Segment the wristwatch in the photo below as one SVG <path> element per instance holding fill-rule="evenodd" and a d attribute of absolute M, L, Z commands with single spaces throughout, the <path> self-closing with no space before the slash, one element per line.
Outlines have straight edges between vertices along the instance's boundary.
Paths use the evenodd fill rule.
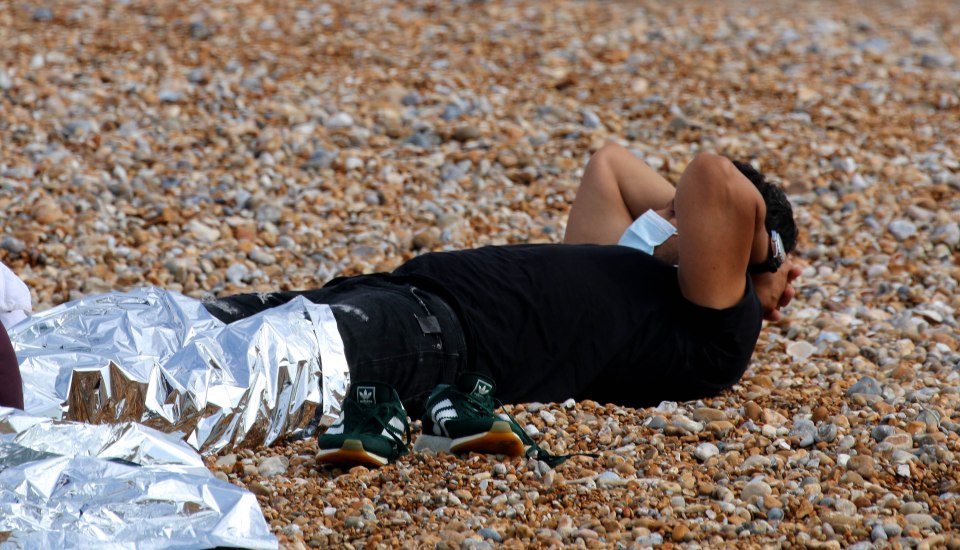
<path fill-rule="evenodd" d="M 769 238 L 770 249 L 768 258 L 763 262 L 748 265 L 748 273 L 775 273 L 784 262 L 786 258 L 784 248 L 781 237 L 775 230 L 771 230 Z"/>

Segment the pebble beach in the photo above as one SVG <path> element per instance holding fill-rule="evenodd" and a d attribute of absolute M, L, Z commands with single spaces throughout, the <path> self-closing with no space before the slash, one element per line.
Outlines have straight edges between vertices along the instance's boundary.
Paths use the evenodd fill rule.
<path fill-rule="evenodd" d="M 0 6 L 0 258 L 29 285 L 37 311 L 91 294 L 154 285 L 202 299 L 239 292 L 312 288 L 336 276 L 390 270 L 420 253 L 497 244 L 560 242 L 585 163 L 605 142 L 620 142 L 674 183 L 696 152 L 711 151 L 751 162 L 789 192 L 801 231 L 797 255 L 805 267 L 783 321 L 766 326 L 742 382 L 717 397 L 638 410 L 586 400 L 507 406 L 538 444 L 555 454 L 586 452 L 552 469 L 534 459 L 416 453 L 380 469 L 319 467 L 312 439 L 206 457 L 215 476 L 253 491 L 283 548 L 751 548 L 960 548 L 960 265 L 960 2 L 955 0 L 598 2 L 550 0 L 362 2 L 252 1 L 7 1 Z"/>

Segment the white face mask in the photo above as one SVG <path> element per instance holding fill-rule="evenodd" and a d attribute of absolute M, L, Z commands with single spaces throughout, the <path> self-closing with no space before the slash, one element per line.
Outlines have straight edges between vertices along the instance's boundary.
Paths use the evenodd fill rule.
<path fill-rule="evenodd" d="M 672 236 L 677 234 L 677 228 L 653 210 L 648 210 L 630 225 L 617 244 L 638 249 L 652 255 L 655 248 L 662 244 Z"/>

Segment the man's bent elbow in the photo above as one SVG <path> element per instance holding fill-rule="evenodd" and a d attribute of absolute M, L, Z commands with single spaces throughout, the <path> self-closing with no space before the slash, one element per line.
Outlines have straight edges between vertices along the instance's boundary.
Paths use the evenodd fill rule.
<path fill-rule="evenodd" d="M 732 161 L 721 155 L 703 152 L 696 156 L 687 168 L 693 175 L 697 176 L 695 179 L 700 182 L 712 184 L 723 184 L 732 182 L 741 175 Z"/>

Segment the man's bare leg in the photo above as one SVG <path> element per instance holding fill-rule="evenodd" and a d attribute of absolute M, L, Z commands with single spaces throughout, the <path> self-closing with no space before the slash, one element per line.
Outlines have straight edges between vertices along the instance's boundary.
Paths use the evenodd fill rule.
<path fill-rule="evenodd" d="M 765 261 L 769 252 L 769 242 L 764 223 L 766 209 L 762 198 L 753 184 L 727 159 L 718 155 L 701 154 L 687 167 L 677 187 L 675 205 L 678 227 L 678 277 L 682 293 L 689 300 L 701 306 L 720 309 L 735 305 L 743 297 L 748 264 Z"/>
<path fill-rule="evenodd" d="M 593 155 L 587 165 L 576 197 L 570 212 L 564 241 L 569 244 L 592 243 L 604 243 L 615 244 L 633 221 L 647 210 L 662 208 L 672 200 L 675 192 L 674 186 L 658 174 L 643 161 L 621 146 L 613 143 L 604 146 Z"/>

